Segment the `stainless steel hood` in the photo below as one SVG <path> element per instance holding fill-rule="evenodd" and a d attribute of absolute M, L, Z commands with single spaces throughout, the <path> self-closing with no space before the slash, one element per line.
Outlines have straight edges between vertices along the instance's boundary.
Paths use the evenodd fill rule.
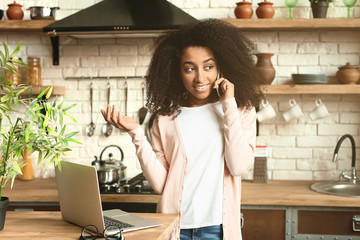
<path fill-rule="evenodd" d="M 182 25 L 196 20 L 195 18 L 183 11 L 166 0 L 104 0 L 65 18 L 55 22 L 43 28 L 43 31 L 48 33 L 51 38 L 53 49 L 53 64 L 58 65 L 59 54 L 58 49 L 59 43 L 58 36 L 64 35 L 74 37 L 92 37 L 96 38 L 111 37 L 120 37 L 125 36 L 129 37 L 147 36 L 151 37 L 165 31 L 178 28 Z"/>

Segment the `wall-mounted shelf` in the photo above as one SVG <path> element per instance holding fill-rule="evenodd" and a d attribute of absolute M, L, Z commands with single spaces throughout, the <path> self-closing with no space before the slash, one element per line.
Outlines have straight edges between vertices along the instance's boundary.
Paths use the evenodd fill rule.
<path fill-rule="evenodd" d="M 61 96 L 65 95 L 66 91 L 66 90 L 65 86 L 54 86 L 53 89 L 51 96 Z M 32 86 L 32 92 L 34 96 L 38 95 L 39 94 L 49 86 Z M 29 96 L 30 92 L 30 89 L 28 89 L 21 94 L 24 96 Z"/>
<path fill-rule="evenodd" d="M 264 94 L 270 95 L 271 94 L 360 94 L 360 84 L 313 84 L 309 85 L 262 85 L 261 88 Z"/>
<path fill-rule="evenodd" d="M 230 23 L 236 27 L 246 30 L 294 30 L 294 31 L 303 29 L 304 30 L 343 30 L 360 29 L 360 18 L 346 19 L 348 18 L 323 18 L 295 19 L 236 19 L 232 19 L 228 18 L 223 20 Z"/>
<path fill-rule="evenodd" d="M 1 20 L 0 23 L 0 31 L 16 31 L 18 32 L 23 31 L 42 32 L 42 28 L 56 21 L 54 20 Z"/>
<path fill-rule="evenodd" d="M 300 29 L 317 30 L 321 29 L 326 30 L 343 30 L 360 29 L 360 18 L 346 19 L 348 18 L 321 18 L 315 19 L 311 18 L 307 19 L 256 19 L 258 18 L 250 19 L 239 19 L 227 18 L 222 20 L 230 23 L 239 28 L 247 30 L 255 29 L 264 30 L 268 29 L 271 30 L 275 29 L 282 30 L 280 29 L 289 30 L 298 30 Z M 55 20 L 0 20 L 0 31 L 35 31 L 42 32 L 43 27 L 55 22 Z"/>

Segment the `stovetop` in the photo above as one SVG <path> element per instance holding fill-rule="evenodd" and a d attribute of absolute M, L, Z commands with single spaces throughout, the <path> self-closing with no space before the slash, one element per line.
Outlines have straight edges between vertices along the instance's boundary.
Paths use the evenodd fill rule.
<path fill-rule="evenodd" d="M 147 181 L 143 175 L 143 173 L 141 173 L 128 180 L 122 180 L 113 184 L 101 184 L 100 187 L 100 193 L 103 194 L 156 194 Z"/>

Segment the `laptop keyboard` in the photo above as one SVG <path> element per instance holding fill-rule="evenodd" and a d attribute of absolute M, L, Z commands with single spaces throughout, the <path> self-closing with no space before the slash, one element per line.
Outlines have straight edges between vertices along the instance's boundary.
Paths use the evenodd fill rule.
<path fill-rule="evenodd" d="M 104 216 L 104 221 L 105 227 L 110 226 L 115 226 L 121 229 L 127 228 L 129 227 L 133 227 L 134 225 L 127 223 L 114 219 Z"/>

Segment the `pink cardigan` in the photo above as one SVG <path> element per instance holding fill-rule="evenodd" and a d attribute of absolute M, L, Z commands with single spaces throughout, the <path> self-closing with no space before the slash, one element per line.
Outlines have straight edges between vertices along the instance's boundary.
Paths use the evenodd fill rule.
<path fill-rule="evenodd" d="M 148 142 L 141 127 L 140 126 L 129 132 L 136 149 L 136 153 L 139 159 L 144 175 L 154 190 L 158 193 L 162 195 L 157 207 L 157 212 L 164 213 L 181 213 L 182 192 L 187 160 L 176 117 L 172 116 L 161 116 L 154 122 L 152 130 L 152 147 Z M 224 117 L 225 158 L 223 204 L 223 225 L 224 235 L 223 239 L 233 240 L 237 239 L 241 240 L 240 214 L 241 196 L 241 176 L 249 170 L 253 163 L 254 159 L 256 132 L 256 113 L 254 107 L 250 110 L 239 109 L 234 98 L 230 98 L 222 101 Z M 179 224 L 170 239 L 179 239 L 180 227 Z"/>

